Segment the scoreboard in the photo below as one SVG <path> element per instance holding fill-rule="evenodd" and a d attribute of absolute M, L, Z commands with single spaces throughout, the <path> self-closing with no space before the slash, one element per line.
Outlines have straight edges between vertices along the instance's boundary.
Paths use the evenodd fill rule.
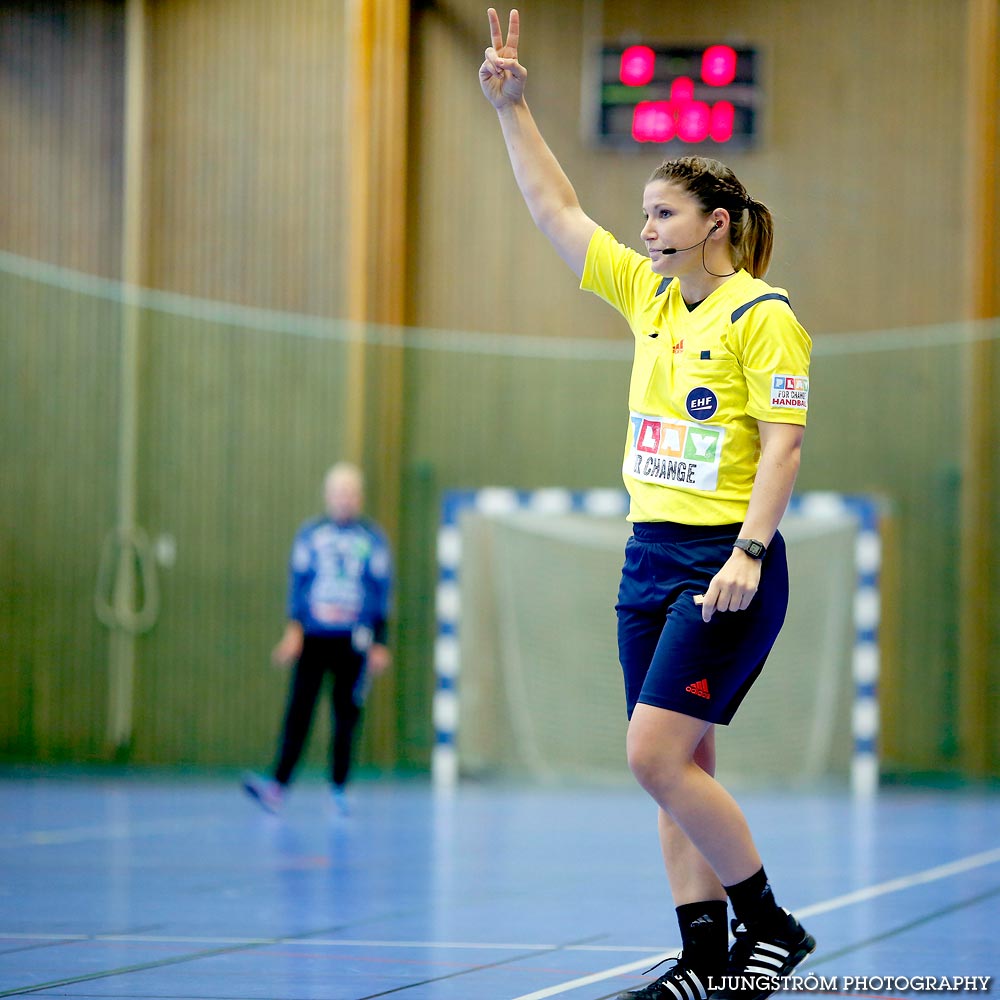
<path fill-rule="evenodd" d="M 680 47 L 639 44 L 621 45 L 605 44 L 600 51 L 599 94 L 595 141 L 601 146 L 612 148 L 638 148 L 649 143 L 667 146 L 671 155 L 678 155 L 687 147 L 698 147 L 701 153 L 724 147 L 741 150 L 754 147 L 757 136 L 759 101 L 757 49 L 720 44 Z"/>

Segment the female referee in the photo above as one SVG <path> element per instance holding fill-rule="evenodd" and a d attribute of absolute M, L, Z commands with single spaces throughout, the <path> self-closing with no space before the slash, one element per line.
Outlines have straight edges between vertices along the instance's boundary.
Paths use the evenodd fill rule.
<path fill-rule="evenodd" d="M 691 156 L 665 162 L 654 171 L 642 194 L 644 256 L 620 244 L 583 212 L 573 187 L 543 139 L 524 100 L 526 70 L 517 60 L 519 14 L 511 10 L 506 43 L 496 10 L 488 10 L 491 39 L 479 74 L 483 92 L 496 110 L 517 183 L 537 226 L 588 289 L 622 312 L 636 337 L 623 476 L 631 498 L 632 536 L 628 542 L 617 607 L 619 647 L 629 719 L 627 754 L 632 773 L 658 805 L 659 835 L 684 947 L 676 964 L 652 984 L 620 995 L 631 1000 L 705 1000 L 709 995 L 753 1000 L 770 995 L 816 944 L 793 916 L 777 905 L 743 813 L 715 777 L 714 724 L 728 724 L 761 669 L 784 619 L 789 591 L 784 543 L 777 530 L 797 474 L 807 406 L 810 339 L 792 313 L 785 293 L 761 281 L 772 253 L 772 218 L 767 208 L 750 197 L 730 169 L 714 160 Z M 728 952 L 727 900 L 733 905 L 735 943 Z"/>

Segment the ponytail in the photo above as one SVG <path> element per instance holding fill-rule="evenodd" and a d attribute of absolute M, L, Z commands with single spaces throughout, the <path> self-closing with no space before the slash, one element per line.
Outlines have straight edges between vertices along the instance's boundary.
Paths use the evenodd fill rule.
<path fill-rule="evenodd" d="M 746 205 L 746 219 L 733 227 L 733 243 L 737 266 L 744 267 L 754 278 L 763 278 L 767 271 L 772 256 L 774 232 L 772 215 L 765 205 L 748 197 Z"/>

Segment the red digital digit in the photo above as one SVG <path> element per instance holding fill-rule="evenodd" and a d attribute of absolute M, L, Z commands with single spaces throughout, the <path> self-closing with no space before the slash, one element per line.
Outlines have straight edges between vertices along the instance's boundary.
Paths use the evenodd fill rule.
<path fill-rule="evenodd" d="M 670 103 L 665 101 L 647 101 L 637 103 L 633 112 L 632 137 L 639 142 L 666 142 L 673 138 L 675 133 L 675 123 Z"/>
<path fill-rule="evenodd" d="M 705 50 L 702 57 L 702 78 L 705 83 L 714 86 L 726 86 L 734 80 L 736 73 L 736 67 L 737 55 L 734 49 L 725 45 L 712 45 Z"/>
<path fill-rule="evenodd" d="M 713 140 L 720 143 L 728 141 L 732 138 L 735 114 L 735 110 L 733 104 L 727 101 L 718 101 L 711 107 L 710 124 L 710 135 Z"/>
<path fill-rule="evenodd" d="M 678 105 L 694 99 L 694 82 L 688 77 L 681 76 L 674 79 L 671 84 L 670 97 L 672 102 Z"/>
<path fill-rule="evenodd" d="M 648 46 L 635 45 L 625 49 L 621 55 L 619 75 L 621 82 L 628 86 L 644 86 L 652 80 L 655 68 L 655 52 Z"/>
<path fill-rule="evenodd" d="M 689 101 L 681 106 L 678 113 L 676 128 L 678 138 L 684 141 L 693 143 L 702 142 L 708 137 L 710 128 L 710 109 L 706 103 L 698 101 Z"/>

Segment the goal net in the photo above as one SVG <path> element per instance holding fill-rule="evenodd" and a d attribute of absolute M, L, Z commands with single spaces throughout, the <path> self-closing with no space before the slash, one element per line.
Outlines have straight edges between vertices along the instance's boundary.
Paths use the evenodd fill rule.
<path fill-rule="evenodd" d="M 624 699 L 616 643 L 615 602 L 625 543 L 631 529 L 621 513 L 603 517 L 581 509 L 541 510 L 523 493 L 517 503 L 469 503 L 454 523 L 453 549 L 460 553 L 452 580 L 460 612 L 452 638 L 457 659 L 451 689 L 458 768 L 463 775 L 604 779 L 627 778 Z M 864 700 L 872 701 L 874 678 L 858 676 L 859 519 L 844 503 L 797 503 L 782 522 L 792 583 L 787 621 L 764 670 L 730 727 L 717 728 L 719 775 L 724 781 L 795 783 L 850 775 L 859 750 L 859 728 L 873 742 L 872 719 L 865 723 Z"/>

